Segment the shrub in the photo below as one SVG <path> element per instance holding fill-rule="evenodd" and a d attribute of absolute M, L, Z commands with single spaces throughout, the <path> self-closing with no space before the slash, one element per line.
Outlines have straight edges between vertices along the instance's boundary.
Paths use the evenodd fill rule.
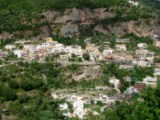
<path fill-rule="evenodd" d="M 14 80 L 11 80 L 8 82 L 9 86 L 10 87 L 14 89 L 18 89 L 19 88 L 19 84 Z"/>
<path fill-rule="evenodd" d="M 86 54 L 83 54 L 83 58 L 88 61 L 90 60 L 90 57 L 88 53 L 84 53 Z"/>
<path fill-rule="evenodd" d="M 30 98 L 26 95 L 24 94 L 20 96 L 19 95 L 18 99 L 21 104 L 24 103 L 26 103 L 29 99 Z"/>
<path fill-rule="evenodd" d="M 25 79 L 23 80 L 22 80 L 20 85 L 22 89 L 24 89 L 26 91 L 31 91 L 29 90 L 40 88 L 43 84 L 43 82 L 41 80 L 37 79 Z"/>
<path fill-rule="evenodd" d="M 75 72 L 73 71 L 78 71 L 79 69 L 79 65 L 73 64 L 72 65 L 68 65 L 67 67 L 69 70 Z"/>
<path fill-rule="evenodd" d="M 4 88 L 2 95 L 5 100 L 7 101 L 11 100 L 15 100 L 17 97 L 16 92 L 12 89 L 8 87 L 6 88 Z"/>

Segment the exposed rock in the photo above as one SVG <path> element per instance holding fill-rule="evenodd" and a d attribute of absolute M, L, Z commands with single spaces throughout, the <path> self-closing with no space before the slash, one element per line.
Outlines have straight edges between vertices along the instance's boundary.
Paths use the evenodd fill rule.
<path fill-rule="evenodd" d="M 77 81 L 85 79 L 86 80 L 93 80 L 101 77 L 103 72 L 101 67 L 99 66 L 86 66 L 82 68 L 78 74 L 76 74 L 72 75 L 72 78 Z"/>
<path fill-rule="evenodd" d="M 92 10 L 87 8 L 83 9 L 78 9 L 74 8 L 72 9 L 68 9 L 65 11 L 63 16 L 60 16 L 55 19 L 55 23 L 66 23 L 70 22 L 74 23 L 79 22 L 83 24 L 90 24 L 96 21 L 96 20 L 100 20 L 108 17 L 113 17 L 114 15 L 113 13 L 109 12 L 107 12 L 105 8 L 101 8 Z"/>
<path fill-rule="evenodd" d="M 94 31 L 97 31 L 104 34 L 108 34 L 109 32 L 109 30 L 106 26 L 102 25 L 97 25 L 96 27 L 95 25 Z"/>
<path fill-rule="evenodd" d="M 79 29 L 77 24 L 68 24 L 64 26 L 63 26 L 60 31 L 60 35 L 63 37 L 71 37 L 76 34 L 79 34 Z"/>
<path fill-rule="evenodd" d="M 49 31 L 50 33 L 50 31 L 48 27 L 49 26 L 44 26 L 40 28 L 41 31 L 39 37 L 42 38 L 49 37 L 50 35 Z"/>
<path fill-rule="evenodd" d="M 46 11 L 42 13 L 43 17 L 44 15 L 45 17 L 47 21 L 47 22 L 52 23 L 53 23 L 55 18 L 60 15 L 60 13 L 56 11 Z"/>
<path fill-rule="evenodd" d="M 7 32 L 2 32 L 0 35 L 0 40 L 7 39 L 11 38 L 13 35 Z"/>
<path fill-rule="evenodd" d="M 159 18 L 154 17 L 156 18 L 147 19 L 145 20 L 141 19 L 137 21 L 133 21 L 118 23 L 116 23 L 112 25 L 107 25 L 101 24 L 97 25 L 98 21 L 100 24 L 100 21 L 105 19 L 114 17 L 115 16 L 115 12 L 114 12 L 110 9 L 109 11 L 105 8 L 92 9 L 86 8 L 79 9 L 75 8 L 71 9 L 67 9 L 64 11 L 49 10 L 41 13 L 46 18 L 37 19 L 33 19 L 32 22 L 27 23 L 29 22 L 24 21 L 24 24 L 30 25 L 38 23 L 44 23 L 48 22 L 48 24 L 42 24 L 42 26 L 35 28 L 37 29 L 34 33 L 34 30 L 27 30 L 19 31 L 19 30 L 12 33 L 4 32 L 0 33 L 0 40 L 15 37 L 15 38 L 22 37 L 31 37 L 35 38 L 36 37 L 38 38 L 51 36 L 55 35 L 59 35 L 63 37 L 73 37 L 74 35 L 78 35 L 80 34 L 79 29 L 83 28 L 87 28 L 87 26 L 93 26 L 95 31 L 97 31 L 105 34 L 112 33 L 113 33 L 118 36 L 122 36 L 127 33 L 133 33 L 139 36 L 150 36 L 156 33 L 156 34 L 160 34 L 160 22 Z M 35 36 L 32 34 L 36 34 L 36 32 L 40 35 Z M 96 25 L 96 26 L 93 25 L 97 24 Z"/>
<path fill-rule="evenodd" d="M 160 34 L 160 30 L 159 26 L 155 26 L 156 23 L 152 24 L 146 23 L 147 22 L 142 22 L 139 24 L 138 25 L 136 21 L 130 21 L 128 22 L 124 22 L 113 25 L 97 25 L 94 30 L 105 34 L 112 33 L 113 33 L 118 36 L 122 36 L 126 34 L 127 33 L 133 33 L 137 35 L 138 36 L 151 36 L 155 33 L 156 33 Z"/>

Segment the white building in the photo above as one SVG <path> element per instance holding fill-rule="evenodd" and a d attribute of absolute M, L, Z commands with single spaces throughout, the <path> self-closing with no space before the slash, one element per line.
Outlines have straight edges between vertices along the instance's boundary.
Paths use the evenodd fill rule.
<path fill-rule="evenodd" d="M 137 66 L 144 67 L 151 67 L 151 64 L 146 61 L 140 60 L 141 61 L 137 61 Z"/>
<path fill-rule="evenodd" d="M 16 46 L 14 45 L 6 45 L 5 48 L 7 50 L 11 50 L 16 48 Z"/>
<path fill-rule="evenodd" d="M 67 60 L 71 58 L 72 56 L 72 54 L 62 54 L 64 55 L 60 55 L 60 59 L 63 60 Z"/>
<path fill-rule="evenodd" d="M 135 6 L 139 6 L 139 4 L 138 0 L 131 0 L 127 1 L 132 5 Z"/>
<path fill-rule="evenodd" d="M 116 46 L 116 50 L 119 51 L 126 51 L 127 49 L 125 44 L 117 44 Z"/>
<path fill-rule="evenodd" d="M 60 110 L 67 110 L 68 108 L 68 104 L 66 103 L 62 104 L 60 104 L 59 107 Z"/>
<path fill-rule="evenodd" d="M 15 50 L 13 51 L 14 55 L 15 55 L 19 58 L 23 58 L 22 57 L 25 52 L 22 50 Z"/>
<path fill-rule="evenodd" d="M 126 59 L 123 55 L 116 54 L 114 57 L 115 61 L 119 62 L 123 62 L 127 60 Z"/>
<path fill-rule="evenodd" d="M 160 41 L 156 41 L 155 43 L 155 47 L 160 48 Z"/>
<path fill-rule="evenodd" d="M 131 40 L 127 39 L 116 38 L 116 42 L 119 43 L 127 43 Z"/>
<path fill-rule="evenodd" d="M 107 49 L 103 50 L 103 56 L 107 56 L 109 54 L 113 54 L 114 50 L 112 49 Z"/>
<path fill-rule="evenodd" d="M 50 48 L 54 45 L 52 42 L 44 42 L 46 43 L 42 43 L 41 47 L 42 45 L 42 48 L 47 48 L 45 49 Z"/>
<path fill-rule="evenodd" d="M 130 70 L 134 68 L 134 66 L 132 65 L 121 65 L 120 64 L 119 69 L 126 69 Z"/>
<path fill-rule="evenodd" d="M 76 96 L 72 95 L 74 96 L 70 96 L 72 97 L 70 98 L 72 103 L 74 112 L 73 112 L 72 116 L 76 117 L 77 116 L 81 119 L 85 118 L 84 117 L 84 114 L 85 116 L 88 110 L 84 108 L 84 104 L 85 102 L 86 101 L 82 100 L 82 97 Z"/>
<path fill-rule="evenodd" d="M 154 61 L 154 56 L 150 56 L 152 57 L 146 57 L 146 60 L 151 63 L 155 62 Z"/>
<path fill-rule="evenodd" d="M 68 47 L 65 47 L 64 52 L 72 54 L 74 53 L 74 49 L 70 46 L 66 46 Z"/>
<path fill-rule="evenodd" d="M 61 53 L 65 51 L 65 48 L 63 44 L 58 43 L 54 45 L 51 51 L 51 52 L 56 54 Z"/>
<path fill-rule="evenodd" d="M 145 56 L 150 53 L 149 52 L 147 49 L 146 49 L 138 49 L 135 51 L 136 55 L 141 55 Z"/>
<path fill-rule="evenodd" d="M 74 49 L 74 54 L 77 55 L 82 56 L 84 52 L 82 48 L 80 47 L 82 46 L 75 46 Z"/>
<path fill-rule="evenodd" d="M 133 87 L 131 87 L 127 88 L 124 92 L 124 94 L 129 95 L 136 93 L 138 93 L 138 90 Z"/>
<path fill-rule="evenodd" d="M 154 75 L 159 76 L 160 76 L 160 68 L 155 68 L 154 73 Z"/>
<path fill-rule="evenodd" d="M 146 83 L 147 87 L 148 86 L 156 87 L 157 83 L 157 78 L 155 77 L 148 76 L 142 80 L 144 81 L 142 82 Z"/>
<path fill-rule="evenodd" d="M 117 79 L 113 77 L 113 79 L 112 77 L 109 81 L 113 86 L 114 84 L 114 88 L 118 89 L 118 88 L 120 84 L 120 80 Z"/>
<path fill-rule="evenodd" d="M 24 45 L 23 48 L 25 50 L 31 51 L 35 51 L 36 50 L 36 46 L 31 44 L 27 44 L 29 45 Z"/>
<path fill-rule="evenodd" d="M 94 44 L 88 44 L 85 49 L 86 49 L 86 50 L 91 56 L 95 56 L 95 57 L 100 55 L 100 52 L 98 47 Z"/>
<path fill-rule="evenodd" d="M 148 62 L 142 59 L 138 60 L 134 60 L 133 59 L 132 64 L 135 65 L 142 67 L 151 67 L 151 64 Z"/>
<path fill-rule="evenodd" d="M 136 46 L 140 49 L 145 49 L 149 46 L 145 43 L 140 43 Z"/>

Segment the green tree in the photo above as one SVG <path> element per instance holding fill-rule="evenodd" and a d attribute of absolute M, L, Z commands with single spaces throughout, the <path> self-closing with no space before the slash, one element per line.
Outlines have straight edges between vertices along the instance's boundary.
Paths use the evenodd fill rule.
<path fill-rule="evenodd" d="M 112 119 L 121 120 L 160 120 L 160 115 L 159 117 L 160 111 L 160 107 L 159 109 L 160 103 L 159 99 L 160 93 L 160 84 L 159 82 L 157 88 L 148 88 L 141 92 L 139 98 L 142 100 L 131 100 L 129 104 L 126 102 L 121 103 L 114 108 L 114 109 L 110 111 L 106 111 L 106 120 L 114 120 Z"/>
<path fill-rule="evenodd" d="M 19 88 L 19 83 L 18 85 L 17 81 L 13 80 L 9 80 L 9 82 L 8 83 L 10 88 L 17 89 Z"/>
<path fill-rule="evenodd" d="M 83 58 L 88 61 L 90 60 L 90 57 L 88 53 L 84 53 L 86 54 L 83 54 Z"/>
<path fill-rule="evenodd" d="M 15 90 L 12 89 L 8 87 L 4 88 L 3 89 L 3 93 L 2 94 L 3 98 L 7 101 L 11 100 L 15 100 L 17 97 Z"/>

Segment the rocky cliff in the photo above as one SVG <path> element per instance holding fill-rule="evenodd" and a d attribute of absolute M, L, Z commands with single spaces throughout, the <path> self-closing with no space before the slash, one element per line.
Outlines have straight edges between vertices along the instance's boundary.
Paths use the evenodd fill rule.
<path fill-rule="evenodd" d="M 116 9 L 114 8 L 110 9 L 102 8 L 95 9 L 83 8 L 80 9 L 74 8 L 72 9 L 67 9 L 63 11 L 52 10 L 44 11 L 41 14 L 41 19 L 39 20 L 34 19 L 32 20 L 32 24 L 34 23 L 35 24 L 40 23 L 43 25 L 36 27 L 36 31 L 30 30 L 20 30 L 12 32 L 2 31 L 0 34 L 0 39 L 5 39 L 14 37 L 15 38 L 27 38 L 34 39 L 52 36 L 71 37 L 77 36 L 75 37 L 77 37 L 81 35 L 81 31 L 86 32 L 82 29 L 92 26 L 92 29 L 89 30 L 89 32 L 98 32 L 106 34 L 111 33 L 113 33 L 118 36 L 121 36 L 127 33 L 134 33 L 139 36 L 149 36 L 153 34 L 154 33 L 160 34 L 160 17 L 156 14 L 155 14 L 151 16 L 146 19 L 140 18 L 137 20 L 132 19 L 127 21 L 120 21 L 110 24 L 107 20 L 111 20 L 117 17 Z M 24 24 L 29 24 L 31 23 L 28 23 L 24 21 Z M 105 21 L 106 19 L 106 23 L 102 22 Z"/>

